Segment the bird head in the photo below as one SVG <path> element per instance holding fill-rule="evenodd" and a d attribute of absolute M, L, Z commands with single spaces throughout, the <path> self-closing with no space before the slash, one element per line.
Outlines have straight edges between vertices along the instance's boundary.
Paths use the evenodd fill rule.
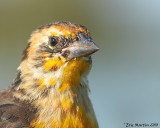
<path fill-rule="evenodd" d="M 93 41 L 87 28 L 81 25 L 69 22 L 57 22 L 45 25 L 40 27 L 35 31 L 32 34 L 27 47 L 26 48 L 23 53 L 22 61 L 19 69 L 21 72 L 21 78 L 25 81 L 31 81 L 29 77 L 35 80 L 37 84 L 43 87 L 44 85 L 48 87 L 52 85 L 62 86 L 63 90 L 67 88 L 71 85 L 79 85 L 81 80 L 81 76 L 89 72 L 92 64 L 91 58 L 91 54 L 95 52 L 99 49 Z"/>
<path fill-rule="evenodd" d="M 42 66 L 43 64 L 44 70 L 45 71 L 56 70 L 66 63 L 67 62 L 69 62 L 73 60 L 84 59 L 89 61 L 91 59 L 90 55 L 95 52 L 99 49 L 93 41 L 87 28 L 81 25 L 68 22 L 57 22 L 45 25 L 44 25 L 40 27 L 34 32 L 33 32 L 28 44 L 27 48 L 24 50 L 23 54 L 22 61 L 27 60 L 29 61 L 27 62 L 34 62 L 34 66 Z"/>

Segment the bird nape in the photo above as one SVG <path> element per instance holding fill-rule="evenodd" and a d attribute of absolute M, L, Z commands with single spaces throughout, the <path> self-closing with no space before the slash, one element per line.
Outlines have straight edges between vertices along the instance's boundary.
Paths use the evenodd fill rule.
<path fill-rule="evenodd" d="M 87 76 L 91 68 L 92 64 L 91 54 L 95 53 L 99 49 L 93 41 L 87 28 L 81 25 L 69 22 L 60 21 L 62 22 L 56 22 L 44 25 L 40 27 L 35 31 L 33 32 L 26 48 L 23 53 L 22 59 L 20 65 L 17 70 L 17 75 L 12 84 L 6 89 L 0 92 L 0 127 L 3 128 L 98 128 L 98 124 L 96 118 L 92 105 L 88 95 L 89 90 Z"/>

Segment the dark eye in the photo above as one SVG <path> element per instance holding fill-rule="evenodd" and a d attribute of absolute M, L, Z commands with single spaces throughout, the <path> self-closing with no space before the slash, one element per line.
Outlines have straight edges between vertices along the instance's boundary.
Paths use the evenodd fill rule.
<path fill-rule="evenodd" d="M 52 35 L 49 39 L 49 45 L 53 47 L 57 44 L 57 41 L 55 37 L 53 36 Z"/>

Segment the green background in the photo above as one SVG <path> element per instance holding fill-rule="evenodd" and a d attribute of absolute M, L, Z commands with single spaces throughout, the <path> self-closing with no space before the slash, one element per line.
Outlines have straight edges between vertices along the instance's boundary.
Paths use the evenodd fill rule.
<path fill-rule="evenodd" d="M 94 40 L 101 49 L 101 50 L 93 55 L 93 67 L 89 77 L 91 92 L 90 96 L 96 113 L 100 128 L 125 128 L 125 123 L 160 123 L 160 43 L 160 0 L 78 0 L 9 0 L 0 0 L 0 78 L 0 88 L 2 89 L 7 87 L 12 81 L 15 76 L 16 69 L 20 62 L 22 52 L 26 45 L 27 41 L 30 37 L 30 33 L 40 25 L 51 22 L 62 20 L 74 22 L 84 25 L 89 29 Z"/>

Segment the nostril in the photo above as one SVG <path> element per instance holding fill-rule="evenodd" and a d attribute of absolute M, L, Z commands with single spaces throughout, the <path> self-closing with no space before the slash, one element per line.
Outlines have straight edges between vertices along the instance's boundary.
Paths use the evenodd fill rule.
<path fill-rule="evenodd" d="M 78 36 L 76 36 L 76 41 L 79 41 L 80 39 L 80 37 Z"/>

